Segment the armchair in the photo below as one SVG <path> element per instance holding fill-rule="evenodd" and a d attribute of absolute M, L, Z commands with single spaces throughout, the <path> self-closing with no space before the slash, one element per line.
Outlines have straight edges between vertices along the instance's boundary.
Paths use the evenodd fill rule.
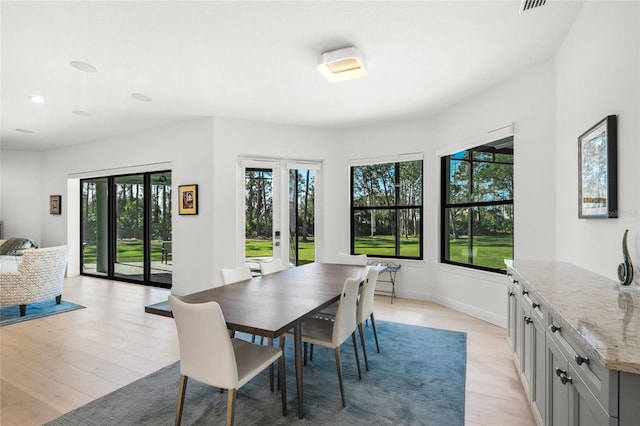
<path fill-rule="evenodd" d="M 58 305 L 61 301 L 63 283 L 68 257 L 68 246 L 53 247 L 24 250 L 21 262 L 16 272 L 0 272 L 0 306 L 10 306 L 19 305 L 21 317 L 26 314 L 26 305 L 51 298 L 55 298 Z"/>

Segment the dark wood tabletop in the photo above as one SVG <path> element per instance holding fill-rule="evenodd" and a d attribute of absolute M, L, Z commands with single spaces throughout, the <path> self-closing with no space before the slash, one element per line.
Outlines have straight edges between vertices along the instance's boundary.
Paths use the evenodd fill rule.
<path fill-rule="evenodd" d="M 182 296 L 181 299 L 190 303 L 202 303 L 215 300 L 221 306 L 228 328 L 232 330 L 245 332 L 269 338 L 275 338 L 290 330 L 294 331 L 296 377 L 298 400 L 298 416 L 303 419 L 303 403 L 302 350 L 300 328 L 302 321 L 339 300 L 342 288 L 347 278 L 361 276 L 365 270 L 363 266 L 336 264 L 312 263 L 267 275 Z"/>
<path fill-rule="evenodd" d="M 180 297 L 186 302 L 195 303 L 214 301 L 220 304 L 229 329 L 274 338 L 293 328 L 298 323 L 338 300 L 345 278 L 362 274 L 362 266 L 314 263 L 285 270 L 265 276 L 259 276 L 252 279 L 210 289 Z"/>

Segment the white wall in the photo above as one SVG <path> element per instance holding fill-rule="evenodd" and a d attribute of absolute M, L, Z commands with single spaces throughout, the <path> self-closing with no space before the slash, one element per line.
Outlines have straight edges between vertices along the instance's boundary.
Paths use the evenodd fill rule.
<path fill-rule="evenodd" d="M 213 220 L 214 233 L 213 246 L 213 266 L 216 271 L 223 267 L 235 267 L 240 260 L 239 255 L 244 249 L 238 230 L 242 231 L 240 222 L 244 212 L 239 212 L 244 191 L 240 184 L 243 178 L 238 175 L 239 167 L 238 157 L 243 156 L 322 161 L 331 168 L 331 161 L 325 161 L 332 157 L 336 146 L 336 131 L 328 129 L 281 125 L 223 118 L 215 118 L 215 124 L 213 173 L 214 181 L 215 210 Z M 318 227 L 325 230 L 322 236 L 316 235 L 316 240 L 322 240 L 331 245 L 336 235 L 333 220 L 335 213 L 331 214 L 326 205 L 319 203 L 325 207 L 318 214 L 315 221 Z M 333 189 L 318 188 L 317 198 L 329 202 L 335 197 Z M 325 260 L 326 250 L 321 246 L 316 252 L 316 260 Z M 219 274 L 215 273 L 213 282 L 216 286 L 220 284 Z M 327 171 L 321 170 L 322 175 L 327 176 Z M 321 222 L 327 217 L 324 228 Z"/>
<path fill-rule="evenodd" d="M 175 285 L 197 289 L 209 287 L 214 274 L 212 265 L 213 251 L 212 245 L 213 237 L 212 219 L 213 215 L 213 171 L 211 166 L 213 159 L 213 119 L 206 118 L 186 122 L 182 124 L 123 136 L 97 142 L 78 145 L 42 152 L 42 185 L 44 194 L 52 193 L 63 194 L 63 217 L 79 210 L 79 196 L 75 189 L 72 194 L 67 191 L 68 179 L 72 181 L 70 188 L 78 188 L 76 181 L 81 177 L 100 176 L 129 173 L 146 170 L 165 170 L 168 164 L 172 170 L 173 204 L 175 208 L 172 215 L 173 249 L 173 278 Z M 65 222 L 57 221 L 58 217 L 44 217 L 42 223 L 44 240 L 53 244 L 69 243 L 70 251 L 69 276 L 79 273 L 79 231 Z M 178 216 L 177 211 L 177 185 L 199 184 L 199 214 L 195 216 Z"/>
<path fill-rule="evenodd" d="M 49 195 L 55 195 L 60 193 L 47 194 L 42 189 L 41 156 L 40 152 L 14 151 L 3 150 L 0 159 L 0 195 L 2 199 L 0 206 L 0 218 L 3 222 L 4 230 L 4 238 L 15 237 L 28 237 L 38 242 L 43 246 L 51 245 L 42 236 L 42 221 L 44 217 L 49 215 Z M 56 217 L 61 223 L 62 218 Z"/>
<path fill-rule="evenodd" d="M 557 55 L 557 125 L 556 129 L 557 185 L 557 200 L 556 204 L 557 230 L 556 241 L 558 260 L 571 262 L 616 280 L 617 265 L 622 261 L 621 240 L 625 229 L 629 229 L 629 239 L 631 255 L 636 265 L 640 264 L 639 250 L 640 208 L 639 172 L 640 150 L 640 2 L 586 2 Z M 618 219 L 578 219 L 578 141 L 580 135 L 607 115 L 618 115 Z M 636 267 L 636 281 L 639 274 Z"/>
<path fill-rule="evenodd" d="M 515 256 L 519 258 L 552 260 L 555 256 L 554 195 L 554 103 L 555 83 L 553 61 L 548 61 L 519 76 L 432 117 L 377 125 L 349 131 L 341 152 L 343 157 L 334 173 L 344 180 L 340 187 L 345 193 L 339 198 L 343 203 L 332 207 L 338 211 L 349 211 L 347 159 L 417 152 L 424 152 L 424 253 L 425 261 L 403 261 L 398 277 L 397 293 L 402 297 L 434 301 L 497 324 L 506 324 L 505 279 L 504 275 L 439 264 L 440 220 L 440 155 L 446 155 L 499 138 L 496 134 L 487 132 L 515 122 L 515 237 L 514 246 Z M 342 215 L 340 227 L 344 247 L 348 248 L 349 228 L 348 215 Z"/>

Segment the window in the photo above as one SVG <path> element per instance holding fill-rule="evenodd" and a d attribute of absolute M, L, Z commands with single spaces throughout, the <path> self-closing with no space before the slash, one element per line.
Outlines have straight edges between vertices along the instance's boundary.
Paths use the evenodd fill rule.
<path fill-rule="evenodd" d="M 376 164 L 351 166 L 351 254 L 366 254 L 370 256 L 412 259 L 423 259 L 422 231 L 423 165 L 421 160 Z"/>
<path fill-rule="evenodd" d="M 494 142 L 447 156 L 442 158 L 442 199 L 441 222 L 442 226 L 441 257 L 442 262 L 497 272 L 505 269 L 504 259 L 513 259 L 513 138 L 509 137 Z"/>

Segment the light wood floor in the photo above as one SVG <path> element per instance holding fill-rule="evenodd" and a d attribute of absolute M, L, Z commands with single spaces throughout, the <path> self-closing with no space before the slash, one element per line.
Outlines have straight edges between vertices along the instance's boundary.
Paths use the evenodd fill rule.
<path fill-rule="evenodd" d="M 21 425 L 40 425 L 100 397 L 177 360 L 179 356 L 176 331 L 172 319 L 144 313 L 144 306 L 167 298 L 168 290 L 84 277 L 73 277 L 65 280 L 64 299 L 87 306 L 83 309 L 0 328 L 0 424 L 4 426 Z M 531 426 L 535 424 L 513 365 L 503 329 L 433 303 L 397 299 L 390 305 L 388 297 L 376 296 L 376 319 L 467 332 L 466 426 L 485 425 Z"/>

